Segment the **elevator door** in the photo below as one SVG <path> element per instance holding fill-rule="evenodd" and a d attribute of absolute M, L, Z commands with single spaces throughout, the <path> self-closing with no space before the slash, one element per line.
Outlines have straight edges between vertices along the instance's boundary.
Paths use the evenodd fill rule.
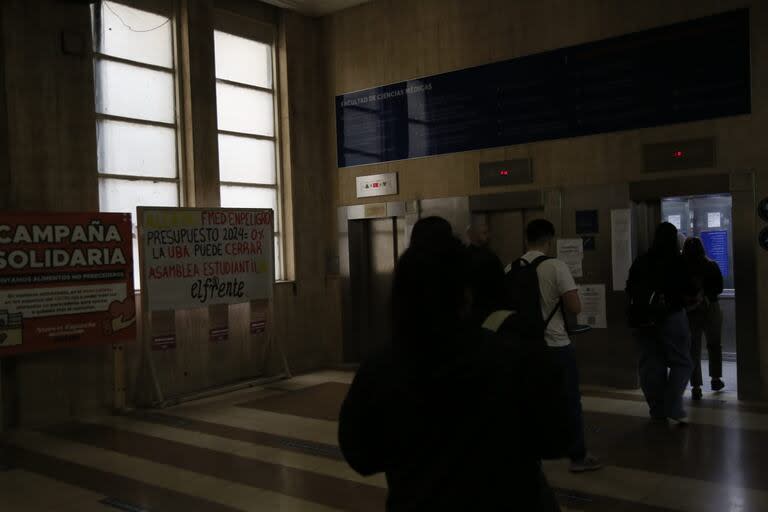
<path fill-rule="evenodd" d="M 397 232 L 395 218 L 370 220 L 370 291 L 368 299 L 369 314 L 368 339 L 364 345 L 364 353 L 369 349 L 375 349 L 389 344 L 391 333 L 390 309 L 391 289 L 395 263 L 397 258 Z"/>
<path fill-rule="evenodd" d="M 349 310 L 351 314 L 347 326 L 345 337 L 345 360 L 352 362 L 363 360 L 378 348 L 388 346 L 391 342 L 391 312 L 390 306 L 392 281 L 396 260 L 406 247 L 405 220 L 400 218 L 380 218 L 350 221 L 350 293 Z"/>
<path fill-rule="evenodd" d="M 702 241 L 707 257 L 717 263 L 723 277 L 724 291 L 718 299 L 723 318 L 721 334 L 723 364 L 723 377 L 729 390 L 734 390 L 737 384 L 736 371 L 736 304 L 735 273 L 733 251 L 732 197 L 726 193 L 716 195 L 667 198 L 661 200 L 661 220 L 674 224 L 681 232 L 681 241 L 688 237 L 697 237 Z M 709 359 L 705 344 L 702 353 L 702 360 Z"/>
<path fill-rule="evenodd" d="M 524 250 L 523 225 L 523 213 L 520 209 L 516 211 L 507 211 L 495 212 L 488 214 L 487 223 L 490 237 L 489 246 L 496 254 L 505 266 L 521 256 Z"/>
<path fill-rule="evenodd" d="M 489 246 L 494 251 L 505 266 L 521 257 L 526 252 L 525 229 L 529 221 L 540 218 L 544 218 L 543 210 L 519 210 L 512 210 L 492 212 L 488 214 L 486 220 L 489 231 L 490 241 Z"/>

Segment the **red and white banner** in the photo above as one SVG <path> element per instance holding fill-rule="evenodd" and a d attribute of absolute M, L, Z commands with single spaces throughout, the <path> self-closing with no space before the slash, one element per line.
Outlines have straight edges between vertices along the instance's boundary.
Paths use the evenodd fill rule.
<path fill-rule="evenodd" d="M 0 213 L 0 356 L 97 344 L 118 343 L 134 340 L 136 335 L 136 318 L 132 266 L 132 234 L 130 214 L 114 213 L 19 213 Z"/>

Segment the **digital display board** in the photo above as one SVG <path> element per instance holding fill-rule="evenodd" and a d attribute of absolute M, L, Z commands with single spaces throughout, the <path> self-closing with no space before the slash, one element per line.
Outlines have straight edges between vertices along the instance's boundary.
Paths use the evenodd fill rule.
<path fill-rule="evenodd" d="M 751 112 L 750 77 L 749 10 L 743 9 L 709 17 L 590 43 L 336 96 L 337 162 L 339 167 L 353 166 L 547 140 L 745 114 Z"/>

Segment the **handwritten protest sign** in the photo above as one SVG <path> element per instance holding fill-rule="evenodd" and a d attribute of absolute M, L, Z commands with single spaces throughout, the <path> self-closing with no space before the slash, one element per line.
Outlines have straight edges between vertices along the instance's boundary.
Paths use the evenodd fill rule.
<path fill-rule="evenodd" d="M 142 289 L 147 295 L 148 310 L 173 310 L 208 306 L 218 304 L 231 304 L 271 298 L 274 277 L 274 227 L 272 210 L 258 209 L 216 209 L 139 207 L 138 212 L 140 239 Z"/>

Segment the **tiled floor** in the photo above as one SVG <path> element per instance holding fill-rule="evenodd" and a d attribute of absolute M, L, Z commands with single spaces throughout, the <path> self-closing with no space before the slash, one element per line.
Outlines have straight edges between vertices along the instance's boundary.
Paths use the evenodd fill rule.
<path fill-rule="evenodd" d="M 352 375 L 344 372 L 321 372 L 258 388 L 248 389 L 163 410 L 85 419 L 81 422 L 40 431 L 15 432 L 7 438 L 2 456 L 10 461 L 11 469 L 0 472 L 0 509 L 4 512 L 49 511 L 118 511 L 183 512 L 382 510 L 387 490 L 384 477 L 362 478 L 346 466 L 337 448 L 335 417 Z M 583 391 L 589 448 L 603 457 L 607 467 L 601 472 L 577 475 L 569 474 L 566 461 L 546 462 L 545 470 L 567 512 L 625 511 L 759 512 L 768 510 L 768 406 L 737 403 L 732 393 L 706 394 L 702 403 L 690 404 L 692 425 L 683 429 L 667 425 L 650 424 L 641 394 L 589 387 Z"/>

